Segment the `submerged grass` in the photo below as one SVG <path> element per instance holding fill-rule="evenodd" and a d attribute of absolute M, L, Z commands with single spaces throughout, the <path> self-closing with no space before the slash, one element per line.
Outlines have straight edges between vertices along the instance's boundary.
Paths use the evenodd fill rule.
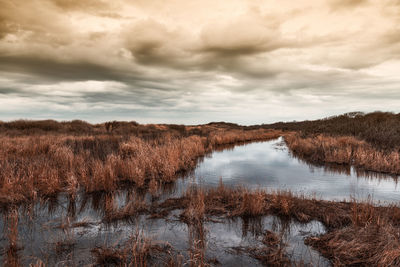
<path fill-rule="evenodd" d="M 152 259 L 158 258 L 159 262 L 164 263 L 164 266 L 183 266 L 179 258 L 174 256 L 173 255 L 171 246 L 167 243 L 157 243 L 147 237 L 145 237 L 143 233 L 137 230 L 135 234 L 130 237 L 124 244 L 115 245 L 110 247 L 104 246 L 96 248 L 91 251 L 95 259 L 97 266 L 123 266 L 140 267 L 153 266 Z"/>
<path fill-rule="evenodd" d="M 92 250 L 95 261 L 99 266 L 151 266 L 153 262 L 162 263 L 166 266 L 180 266 L 184 264 L 191 266 L 208 266 L 217 261 L 207 258 L 207 230 L 204 223 L 226 218 L 242 218 L 244 222 L 270 215 L 277 216 L 283 222 L 291 222 L 308 223 L 312 221 L 321 221 L 328 231 L 320 236 L 314 236 L 306 238 L 306 244 L 311 246 L 332 262 L 334 266 L 398 266 L 400 259 L 400 208 L 396 206 L 374 206 L 372 200 L 365 202 L 339 202 L 319 200 L 283 191 L 270 192 L 259 190 L 250 190 L 243 187 L 227 187 L 221 182 L 216 188 L 206 188 L 195 185 L 189 188 L 181 197 L 165 199 L 160 202 L 153 202 L 148 199 L 128 197 L 126 206 L 117 207 L 110 193 L 102 194 L 103 200 L 99 200 L 99 209 L 109 209 L 104 214 L 104 223 L 116 223 L 120 221 L 135 221 L 140 213 L 148 215 L 148 219 L 166 217 L 173 211 L 181 212 L 176 218 L 187 225 L 188 237 L 188 258 L 182 259 L 168 244 L 156 243 L 138 233 L 122 244 L 98 247 Z M 301 264 L 293 261 L 286 253 L 286 245 L 281 235 L 266 231 L 260 245 L 240 248 L 238 252 L 243 252 L 257 259 L 267 266 L 295 266 Z M 17 226 L 18 220 L 14 212 L 9 212 L 7 218 L 9 246 L 8 254 L 5 258 L 5 266 L 18 266 Z M 69 228 L 87 226 L 88 222 L 84 220 L 75 224 L 70 222 L 67 217 L 60 226 L 68 236 Z M 62 243 L 58 248 L 62 252 L 69 248 Z"/>
<path fill-rule="evenodd" d="M 267 215 L 274 215 L 284 220 L 292 220 L 302 223 L 306 223 L 315 220 L 322 222 L 327 229 L 327 233 L 322 235 L 308 238 L 306 243 L 319 251 L 336 266 L 398 266 L 400 262 L 400 208 L 396 206 L 374 206 L 372 201 L 362 202 L 339 202 L 318 200 L 295 195 L 289 192 L 274 192 L 268 193 L 260 190 L 252 191 L 241 187 L 233 188 L 226 187 L 222 183 L 216 188 L 203 189 L 195 187 L 189 190 L 185 195 L 180 198 L 169 199 L 160 204 L 158 212 L 164 209 L 183 209 L 181 219 L 186 222 L 191 218 L 191 222 L 198 222 L 198 218 L 209 219 L 213 216 L 250 218 Z M 279 239 L 271 233 L 267 233 L 264 241 L 266 248 L 246 248 L 246 251 L 269 266 L 277 266 L 294 265 L 288 259 L 284 252 L 284 244 L 275 245 Z M 194 213 L 198 209 L 198 214 Z"/>
<path fill-rule="evenodd" d="M 21 266 L 20 263 L 18 254 L 18 250 L 20 249 L 18 245 L 18 226 L 19 220 L 18 211 L 16 207 L 11 207 L 7 213 L 5 215 L 4 222 L 5 220 L 7 226 L 7 230 L 8 246 L 6 250 L 6 254 L 4 260 L 4 265 L 10 267 L 17 267 Z"/>

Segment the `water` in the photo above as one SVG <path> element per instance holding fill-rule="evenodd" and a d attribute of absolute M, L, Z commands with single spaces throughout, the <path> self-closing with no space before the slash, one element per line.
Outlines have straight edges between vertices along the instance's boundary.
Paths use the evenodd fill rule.
<path fill-rule="evenodd" d="M 75 217 L 67 217 L 67 212 L 68 199 L 60 194 L 58 203 L 37 203 L 34 208 L 32 214 L 28 215 L 21 209 L 19 213 L 18 237 L 20 249 L 18 253 L 19 262 L 24 266 L 35 263 L 37 259 L 42 259 L 49 266 L 84 266 L 91 264 L 96 261 L 91 250 L 101 247 L 116 248 L 123 247 L 126 242 L 139 231 L 142 235 L 151 239 L 153 244 L 170 245 L 173 251 L 184 257 L 184 262 L 188 263 L 190 250 L 198 240 L 192 240 L 198 230 L 178 220 L 181 210 L 175 210 L 167 218 L 155 219 L 150 219 L 145 215 L 140 215 L 128 221 L 120 221 L 109 224 L 102 222 L 103 211 L 102 207 L 95 208 L 97 200 L 92 197 L 86 200 L 80 196 L 77 200 L 78 212 Z M 299 262 L 300 261 L 311 266 L 330 266 L 329 261 L 324 258 L 316 251 L 304 244 L 304 237 L 325 233 L 325 228 L 318 220 L 303 224 L 287 221 L 281 221 L 277 216 L 265 216 L 244 221 L 240 218 L 230 219 L 222 219 L 214 216 L 211 221 L 205 221 L 203 225 L 206 263 L 216 258 L 221 266 L 262 266 L 262 264 L 241 249 L 266 247 L 261 241 L 266 230 L 270 230 L 279 235 L 287 245 L 286 251 L 291 260 Z M 0 238 L 0 263 L 4 262 L 8 245 L 6 236 L 7 230 L 4 221 L 0 221 L 0 229 L 3 234 Z M 122 206 L 126 205 L 128 200 L 124 201 L 124 192 L 120 192 L 116 197 Z M 83 220 L 88 224 L 81 226 L 73 226 L 74 222 L 82 222 Z M 164 267 L 162 258 L 152 263 Z M 71 227 L 62 230 L 62 225 L 69 223 Z"/>
<path fill-rule="evenodd" d="M 76 214 L 70 215 L 71 204 L 66 194 L 61 194 L 55 202 L 37 202 L 29 214 L 21 208 L 19 212 L 18 229 L 19 259 L 24 267 L 41 259 L 51 266 L 80 266 L 90 264 L 96 261 L 91 250 L 97 247 L 121 247 L 138 230 L 157 243 L 164 244 L 168 242 L 175 252 L 183 256 L 186 262 L 190 257 L 189 252 L 193 244 L 192 238 L 197 231 L 178 219 L 181 210 L 175 210 L 167 218 L 157 219 L 149 219 L 147 215 L 140 215 L 129 220 L 108 224 L 103 221 L 106 200 L 104 195 L 87 195 L 80 193 L 76 200 Z M 187 175 L 168 188 L 164 188 L 160 200 L 179 195 L 192 183 L 200 183 L 206 186 L 216 186 L 222 180 L 225 185 L 243 185 L 250 188 L 263 188 L 267 190 L 290 190 L 300 194 L 315 195 L 323 199 L 336 200 L 348 199 L 352 196 L 358 199 L 364 199 L 371 195 L 374 200 L 386 203 L 395 202 L 400 199 L 400 190 L 397 185 L 397 180 L 390 176 L 376 173 L 365 173 L 354 168 L 334 165 L 316 166 L 291 155 L 281 138 L 272 141 L 252 143 L 214 152 L 200 161 L 191 174 Z M 248 221 L 239 218 L 232 220 L 217 218 L 204 222 L 204 237 L 206 261 L 217 259 L 222 266 L 262 266 L 259 262 L 242 249 L 252 247 L 264 247 L 261 241 L 266 229 L 279 234 L 287 245 L 286 252 L 292 260 L 315 266 L 330 266 L 330 263 L 317 252 L 304 244 L 304 237 L 325 233 L 325 228 L 320 222 L 314 221 L 304 224 L 288 221 L 282 221 L 274 216 L 266 216 Z M 114 193 L 113 197 L 115 206 L 123 207 L 139 194 L 128 188 Z M 8 228 L 2 216 L 0 222 L 0 266 L 7 256 L 6 249 L 8 245 Z M 60 225 L 70 224 L 85 221 L 86 225 L 61 229 Z M 159 258 L 156 263 L 163 262 Z"/>
<path fill-rule="evenodd" d="M 221 178 L 225 185 L 244 185 L 250 188 L 263 188 L 269 190 L 290 190 L 296 193 L 319 197 L 328 200 L 341 200 L 353 198 L 364 201 L 369 196 L 375 201 L 380 201 L 383 203 L 400 202 L 400 188 L 395 177 L 388 175 L 370 172 L 363 172 L 352 167 L 336 165 L 317 166 L 306 162 L 291 155 L 282 138 L 270 141 L 252 143 L 217 152 L 213 152 L 211 156 L 205 158 L 190 175 L 196 182 L 211 186 L 217 185 Z"/>

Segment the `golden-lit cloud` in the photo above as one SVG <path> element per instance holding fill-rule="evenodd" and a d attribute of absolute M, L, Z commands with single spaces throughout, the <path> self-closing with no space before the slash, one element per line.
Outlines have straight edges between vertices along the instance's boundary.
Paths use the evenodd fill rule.
<path fill-rule="evenodd" d="M 104 107 L 117 117 L 140 117 L 157 120 L 174 117 L 178 122 L 183 113 L 182 121 L 208 121 L 217 115 L 223 120 L 227 113 L 236 115 L 237 121 L 246 123 L 289 118 L 300 115 L 298 110 L 309 102 L 311 108 L 301 116 L 316 117 L 358 109 L 397 109 L 392 98 L 400 96 L 395 89 L 399 81 L 395 73 L 400 67 L 400 2 L 395 0 L 320 0 L 278 1 L 267 0 L 195 1 L 173 0 L 169 1 L 147 0 L 128 1 L 68 0 L 0 0 L 0 98 L 9 102 L 30 98 L 36 109 L 33 113 L 24 106 L 14 105 L 15 109 L 2 112 L 4 119 L 32 114 L 36 117 L 54 112 L 56 117 L 67 118 L 81 114 L 95 115 L 94 108 Z M 381 93 L 381 104 L 370 105 L 377 89 Z M 280 115 L 272 115 L 270 111 L 273 107 L 283 110 Z M 101 90 L 84 90 L 88 86 L 98 86 Z M 82 87 L 82 94 L 70 93 L 75 92 Z M 246 119 L 253 109 L 256 114 Z M 323 115 L 316 112 L 324 107 Z M 57 94 L 50 93 L 52 87 Z"/>

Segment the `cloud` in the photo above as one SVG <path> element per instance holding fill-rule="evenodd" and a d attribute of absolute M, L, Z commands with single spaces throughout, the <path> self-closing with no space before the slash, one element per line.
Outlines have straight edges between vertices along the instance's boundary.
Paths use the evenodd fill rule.
<path fill-rule="evenodd" d="M 18 73 L 22 73 L 26 72 L 30 74 L 50 80 L 116 80 L 120 80 L 122 76 L 121 74 L 117 72 L 102 66 L 83 62 L 73 62 L 69 63 L 65 62 L 56 62 L 51 59 L 33 57 L 13 56 L 0 56 L 0 70 L 4 72 Z"/>
<path fill-rule="evenodd" d="M 218 21 L 205 25 L 202 30 L 200 38 L 201 42 L 200 51 L 213 53 L 215 55 L 223 57 L 235 57 L 243 55 L 251 55 L 274 50 L 285 46 L 284 42 L 281 39 L 281 35 L 279 31 L 279 25 L 273 24 L 268 20 L 268 17 L 262 17 L 260 14 L 252 12 L 253 13 L 246 13 L 240 17 L 226 21 Z"/>
<path fill-rule="evenodd" d="M 55 110 L 59 117 L 99 116 L 97 111 L 102 108 L 119 117 L 138 115 L 148 119 L 177 120 L 181 117 L 190 122 L 191 117 L 206 122 L 208 117 L 224 120 L 224 116 L 243 122 L 262 121 L 264 114 L 272 114 L 275 108 L 280 114 L 280 119 L 298 115 L 300 110 L 309 104 L 307 116 L 318 109 L 326 109 L 326 113 L 352 110 L 351 101 L 359 100 L 358 109 L 372 107 L 379 110 L 379 105 L 371 102 L 377 96 L 373 91 L 379 88 L 383 107 L 395 107 L 392 103 L 397 94 L 393 89 L 398 82 L 392 73 L 399 67 L 400 43 L 399 35 L 400 7 L 397 1 L 338 0 L 322 1 L 312 0 L 280 1 L 279 5 L 274 1 L 233 0 L 228 3 L 209 0 L 136 1 L 52 0 L 0 0 L 0 75 L 3 79 L 0 86 L 0 102 L 23 103 L 3 113 L 3 118 L 31 112 L 38 116 Z M 36 111 L 27 110 L 30 102 Z M 381 72 L 380 65 L 389 70 Z"/>
<path fill-rule="evenodd" d="M 71 13 L 76 12 L 86 13 L 95 16 L 104 17 L 114 19 L 125 19 L 119 12 L 122 7 L 120 1 L 116 0 L 112 1 L 98 0 L 47 0 L 56 7 L 63 12 Z"/>
<path fill-rule="evenodd" d="M 112 4 L 109 2 L 104 1 L 100 0 L 50 0 L 48 1 L 52 3 L 58 7 L 65 10 L 73 10 L 71 11 L 78 10 L 94 10 L 98 11 L 99 10 L 103 10 L 111 8 Z"/>
<path fill-rule="evenodd" d="M 353 8 L 355 7 L 364 5 L 368 3 L 370 1 L 366 0 L 331 0 L 331 5 L 333 9 L 340 9 Z"/>
<path fill-rule="evenodd" d="M 135 61 L 141 64 L 148 65 L 173 65 L 171 66 L 177 65 L 180 61 L 184 61 L 186 56 L 189 56 L 185 50 L 185 35 L 173 30 L 168 29 L 165 25 L 150 19 L 146 20 L 141 20 L 134 23 L 124 31 L 124 35 L 126 35 L 125 48 L 130 51 Z"/>

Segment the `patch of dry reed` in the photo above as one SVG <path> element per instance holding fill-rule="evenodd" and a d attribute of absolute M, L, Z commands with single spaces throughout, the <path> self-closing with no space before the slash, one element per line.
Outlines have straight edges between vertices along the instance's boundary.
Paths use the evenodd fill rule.
<path fill-rule="evenodd" d="M 324 162 L 342 164 L 348 164 L 367 171 L 374 171 L 395 174 L 400 174 L 400 153 L 395 150 L 379 150 L 368 143 L 350 136 L 334 137 L 322 135 L 318 135 L 310 137 L 303 137 L 298 134 L 285 134 L 285 140 L 290 150 L 292 151 L 294 155 L 306 160 L 314 162 Z"/>
<path fill-rule="evenodd" d="M 77 136 L 57 134 L 12 136 L 0 135 L 0 205 L 15 204 L 31 201 L 35 201 L 38 197 L 54 197 L 60 192 L 67 192 L 73 199 L 80 187 L 88 193 L 97 192 L 111 192 L 117 189 L 121 184 L 128 183 L 138 188 L 150 189 L 155 195 L 160 185 L 174 181 L 178 173 L 190 170 L 196 165 L 197 159 L 221 145 L 252 140 L 265 140 L 278 137 L 281 132 L 264 130 L 214 130 L 208 132 L 207 136 L 192 135 L 188 136 L 177 136 L 164 131 L 162 136 L 152 139 L 147 139 L 135 136 L 119 135 L 107 135 Z"/>
<path fill-rule="evenodd" d="M 265 266 L 272 266 L 276 267 L 283 266 L 297 266 L 295 262 L 291 262 L 290 258 L 286 254 L 286 250 L 287 244 L 282 240 L 282 236 L 275 233 L 271 231 L 267 230 L 264 235 L 262 242 L 264 246 L 250 247 L 243 247 L 235 248 L 236 251 L 246 253 L 258 260 Z"/>
<path fill-rule="evenodd" d="M 374 206 L 372 201 L 362 202 L 338 202 L 310 199 L 303 196 L 297 196 L 289 192 L 276 192 L 250 191 L 244 188 L 228 188 L 221 183 L 218 187 L 209 189 L 193 188 L 180 198 L 170 199 L 159 205 L 157 212 L 173 209 L 184 209 L 181 217 L 183 221 L 193 223 L 200 219 L 204 220 L 212 216 L 252 218 L 264 215 L 275 215 L 284 220 L 293 220 L 304 223 L 314 220 L 322 222 L 326 226 L 328 233 L 322 235 L 308 238 L 307 243 L 312 246 L 333 262 L 335 266 L 398 266 L 400 259 L 400 208 L 396 206 Z M 261 261 L 272 262 L 283 265 L 290 265 L 283 252 L 284 248 L 283 244 L 274 247 L 276 237 L 267 234 L 265 242 L 272 242 L 265 248 L 258 248 L 254 250 Z M 196 214 L 197 207 L 199 212 Z"/>
<path fill-rule="evenodd" d="M 166 266 L 181 266 L 180 259 L 172 257 L 171 247 L 168 243 L 162 244 L 157 243 L 146 237 L 141 232 L 137 231 L 129 240 L 123 244 L 117 245 L 110 247 L 99 247 L 91 250 L 96 260 L 96 264 L 99 266 L 122 266 L 141 267 L 152 266 L 151 259 L 162 254 L 164 255 Z"/>

